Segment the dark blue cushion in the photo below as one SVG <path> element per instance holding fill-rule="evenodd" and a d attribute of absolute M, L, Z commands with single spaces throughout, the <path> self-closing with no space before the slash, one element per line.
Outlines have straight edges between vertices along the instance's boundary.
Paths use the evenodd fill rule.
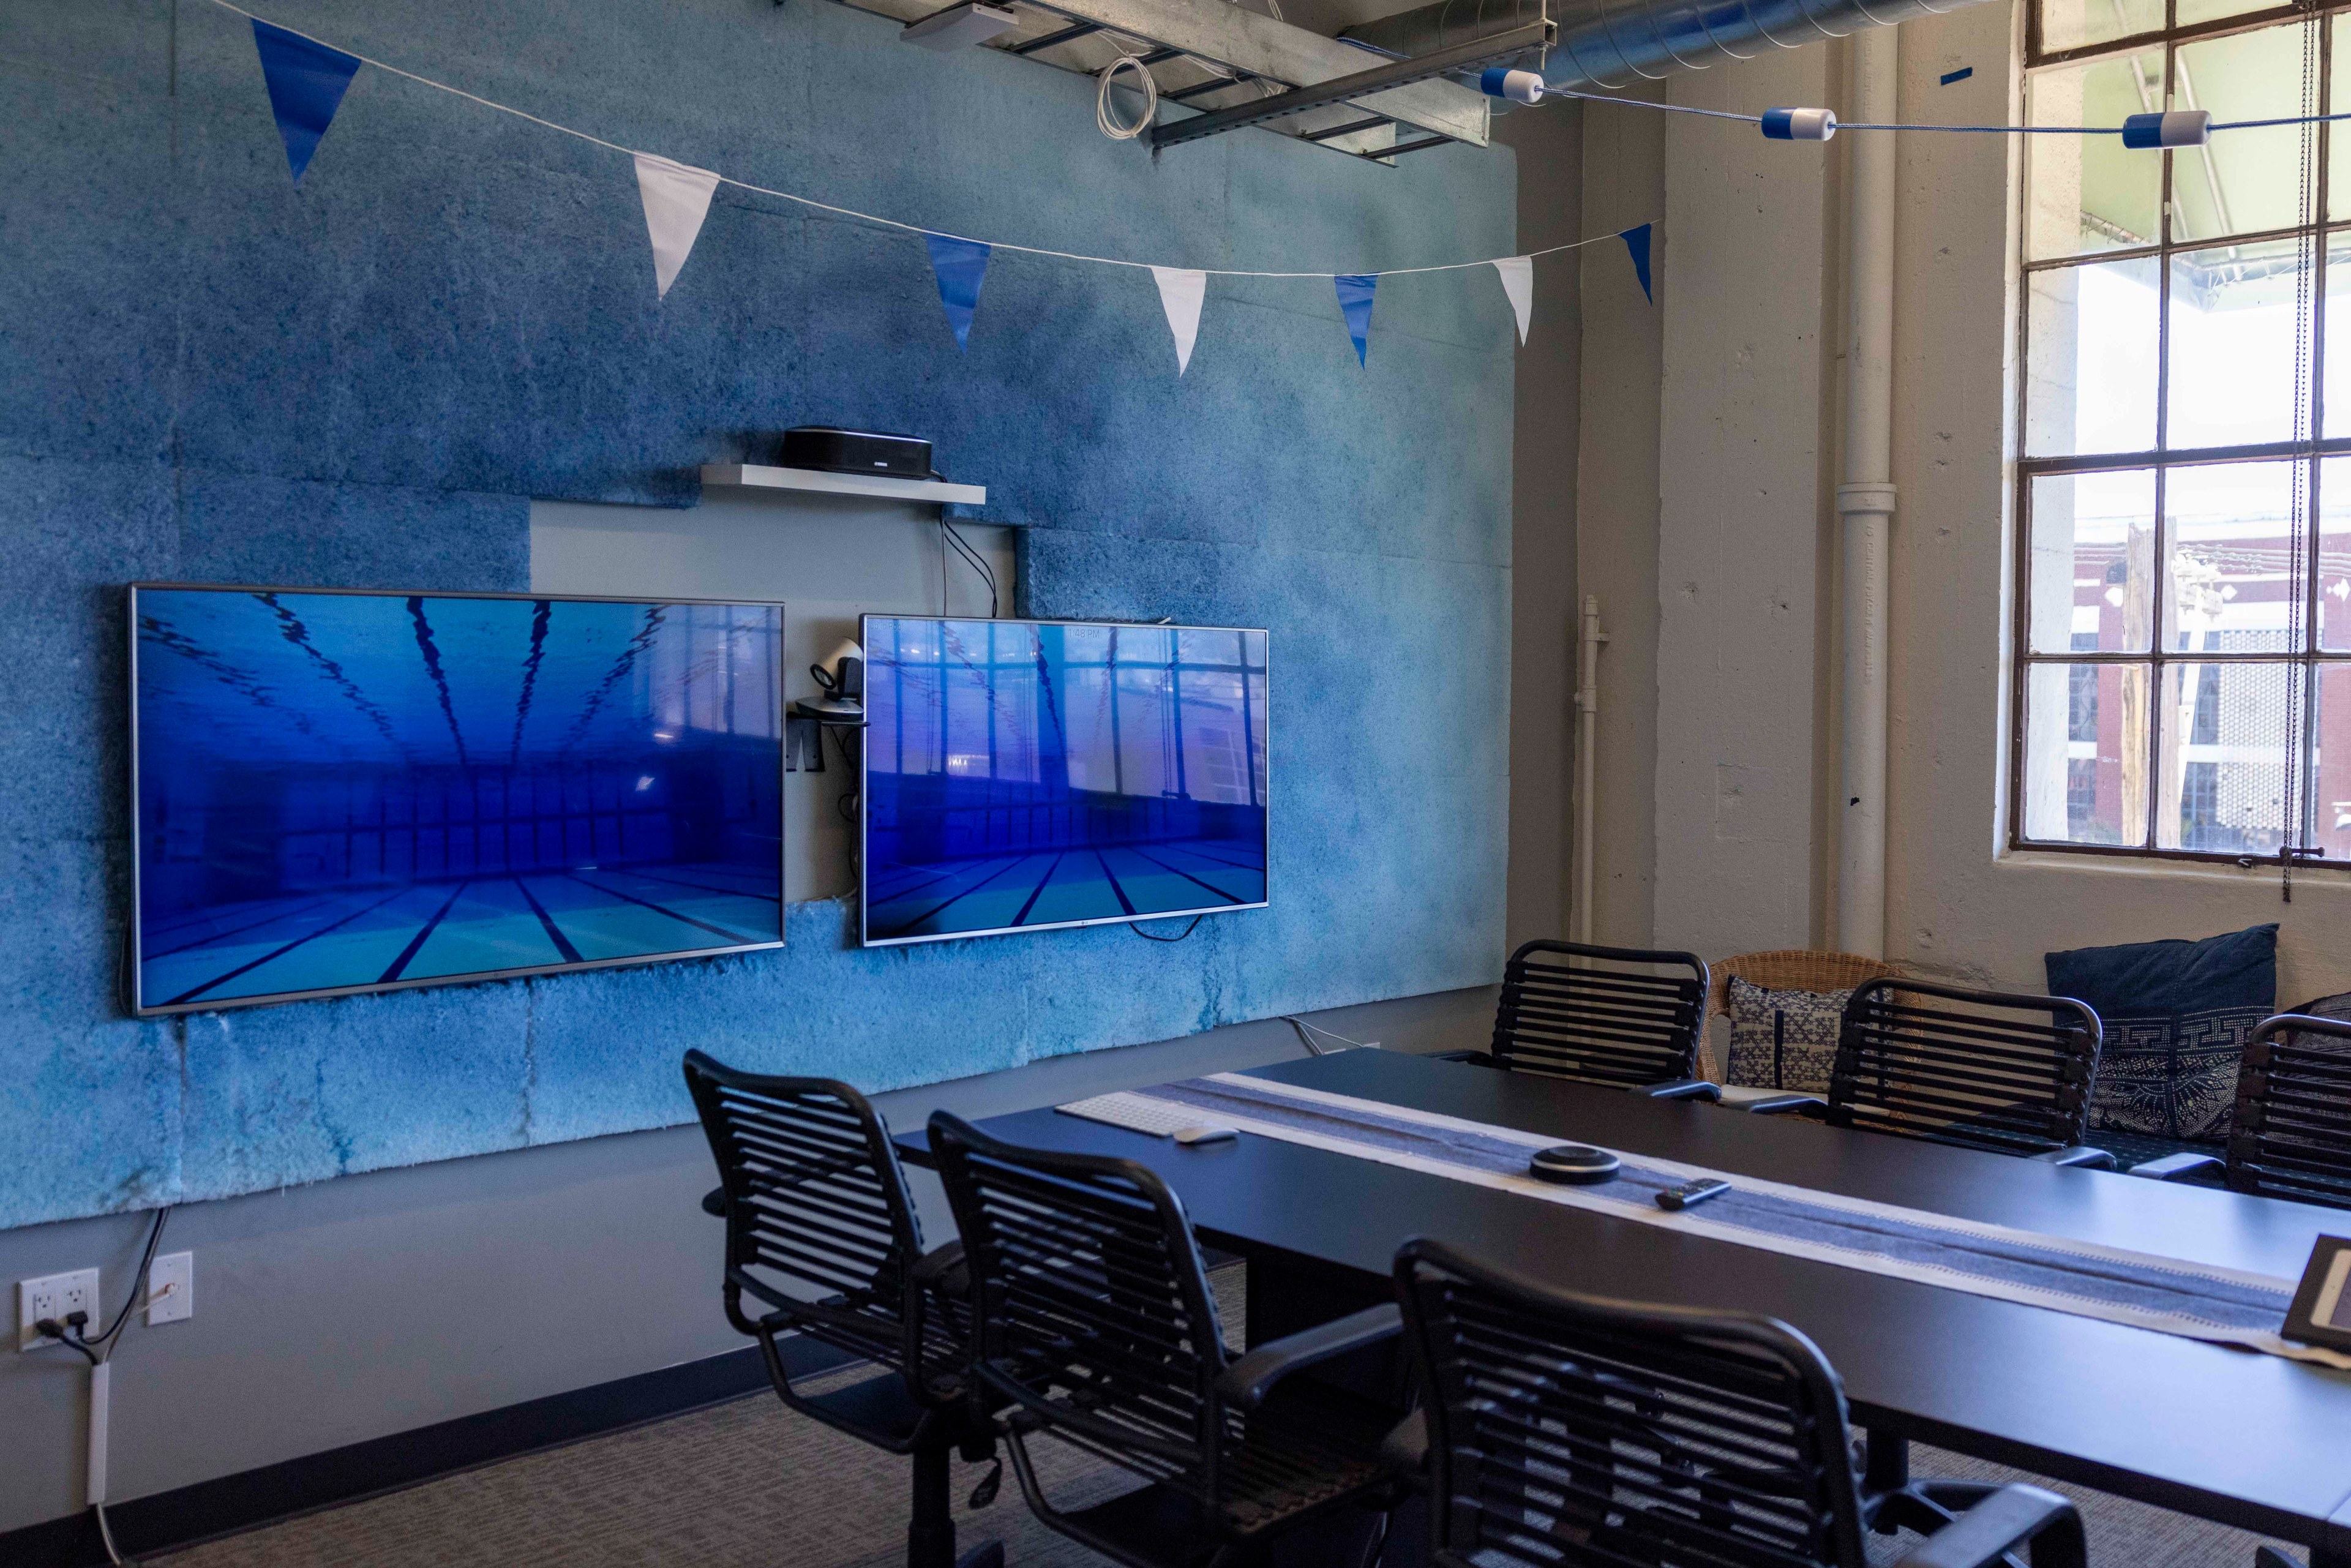
<path fill-rule="evenodd" d="M 2104 1023 L 2104 1041 L 2091 1109 L 2090 1127 L 2164 1137 L 2218 1140 L 2228 1134 L 2241 1051 L 2255 1027 L 2275 1009 L 2275 923 L 2199 941 L 2171 940 L 2050 953 L 2045 957 L 2049 991 L 2088 1003 Z"/>

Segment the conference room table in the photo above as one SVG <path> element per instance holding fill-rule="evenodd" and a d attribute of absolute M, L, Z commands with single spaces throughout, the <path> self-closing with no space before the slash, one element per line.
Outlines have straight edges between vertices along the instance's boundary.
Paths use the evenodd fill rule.
<path fill-rule="evenodd" d="M 2308 1546 L 2314 1568 L 2351 1568 L 2351 1373 L 1712 1239 L 1262 1135 L 1191 1146 L 1042 1108 L 980 1122 L 990 1134 L 1028 1146 L 1128 1157 L 1159 1174 L 1180 1197 L 1203 1242 L 1249 1259 L 1249 1339 L 1256 1343 L 1391 1297 L 1390 1260 L 1406 1238 L 1433 1237 L 1566 1289 L 1624 1299 L 1762 1312 L 1794 1325 L 1818 1343 L 1843 1377 L 1854 1419 L 1873 1434 L 1918 1441 Z M 2351 1212 L 2030 1161 L 1689 1101 L 1671 1102 L 1437 1059 L 1361 1049 L 1254 1070 L 1250 1075 L 1811 1188 L 2215 1265 L 2298 1279 L 2318 1236 L 2351 1233 Z M 899 1138 L 908 1163 L 932 1166 L 925 1134 Z"/>

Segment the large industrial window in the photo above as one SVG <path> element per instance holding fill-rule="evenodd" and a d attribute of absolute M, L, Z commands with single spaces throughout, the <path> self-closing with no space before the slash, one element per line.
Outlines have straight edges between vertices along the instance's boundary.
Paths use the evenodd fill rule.
<path fill-rule="evenodd" d="M 2351 310 L 2330 330 L 2329 300 L 2351 298 L 2351 166 L 2334 173 L 2331 159 L 2351 156 L 2349 124 L 2223 131 L 2203 147 L 2132 152 L 2115 136 L 2028 135 L 2022 217 L 2023 298 L 2011 833 L 2013 844 L 2228 860 L 2314 856 L 2351 861 Z M 2026 67 L 2026 113 L 2032 125 L 2110 126 L 2147 110 L 2203 109 L 2220 122 L 2351 110 L 2351 15 L 2213 0 L 2033 0 Z"/>

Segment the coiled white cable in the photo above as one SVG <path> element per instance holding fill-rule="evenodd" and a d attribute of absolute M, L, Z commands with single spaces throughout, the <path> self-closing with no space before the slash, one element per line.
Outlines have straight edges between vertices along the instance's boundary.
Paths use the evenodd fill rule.
<path fill-rule="evenodd" d="M 1097 124 L 1102 134 L 1114 140 L 1134 140 L 1154 123 L 1158 104 L 1158 91 L 1155 80 L 1147 66 L 1135 55 L 1122 53 L 1099 73 L 1097 100 Z M 1140 88 L 1144 103 L 1140 116 L 1131 124 L 1120 122 L 1111 108 L 1110 94 L 1116 74 L 1130 67 L 1141 79 Z"/>

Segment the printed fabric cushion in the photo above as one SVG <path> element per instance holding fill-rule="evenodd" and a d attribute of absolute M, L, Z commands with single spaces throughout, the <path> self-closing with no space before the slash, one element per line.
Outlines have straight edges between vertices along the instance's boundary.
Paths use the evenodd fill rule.
<path fill-rule="evenodd" d="M 2242 1050 L 2256 1026 L 2274 1009 L 2276 924 L 2269 924 L 2199 941 L 2173 940 L 2049 953 L 2045 958 L 2049 991 L 2086 1002 L 2103 1020 L 2104 1039 L 2089 1117 L 2090 1128 L 2173 1138 L 2220 1140 L 2229 1133 Z"/>
<path fill-rule="evenodd" d="M 1727 998 L 1731 1025 L 1726 1075 L 1728 1084 L 1824 1094 L 1829 1091 L 1844 1009 L 1853 993 L 1851 988 L 1828 992 L 1768 989 L 1734 976 L 1728 982 Z"/>

